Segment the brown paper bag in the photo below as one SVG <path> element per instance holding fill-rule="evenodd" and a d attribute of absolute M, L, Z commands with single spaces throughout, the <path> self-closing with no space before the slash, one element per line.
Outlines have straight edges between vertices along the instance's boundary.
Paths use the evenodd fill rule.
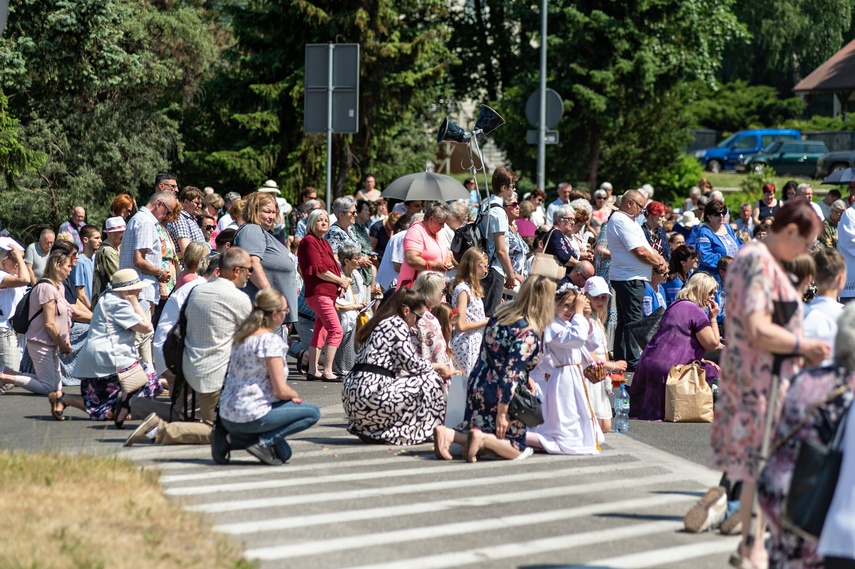
<path fill-rule="evenodd" d="M 666 382 L 665 401 L 665 421 L 676 422 L 699 422 L 712 423 L 714 415 L 712 390 L 706 381 L 706 373 L 698 361 L 689 364 L 672 366 Z"/>

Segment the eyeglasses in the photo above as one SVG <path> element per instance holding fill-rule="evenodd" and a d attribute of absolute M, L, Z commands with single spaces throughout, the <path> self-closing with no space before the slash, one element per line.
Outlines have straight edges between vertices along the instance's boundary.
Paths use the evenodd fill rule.
<path fill-rule="evenodd" d="M 628 200 L 632 203 L 635 204 L 638 208 L 642 210 L 644 209 L 644 205 L 634 200 Z"/>
<path fill-rule="evenodd" d="M 519 202 L 512 202 L 504 205 L 506 206 L 504 207 L 510 207 L 512 208 L 519 207 Z"/>
<path fill-rule="evenodd" d="M 418 314 L 420 313 L 413 312 L 414 315 L 417 323 L 423 318 L 423 314 Z"/>
<path fill-rule="evenodd" d="M 164 207 L 170 215 L 174 213 L 178 207 L 177 203 L 175 207 L 171 208 L 165 203 L 162 201 L 157 202 Z"/>
<path fill-rule="evenodd" d="M 511 183 L 507 185 L 510 189 L 516 189 L 516 187 L 515 182 L 511 182 Z"/>
<path fill-rule="evenodd" d="M 347 215 L 357 215 L 357 211 L 355 210 L 351 210 L 346 212 Z"/>
<path fill-rule="evenodd" d="M 208 231 L 213 231 L 216 227 L 215 225 L 206 225 L 205 224 L 204 229 Z"/>
<path fill-rule="evenodd" d="M 236 268 L 235 266 L 235 270 L 240 269 L 246 270 L 248 274 L 252 274 L 253 273 L 253 269 L 250 265 L 250 267 L 237 266 Z"/>
<path fill-rule="evenodd" d="M 719 212 L 712 213 L 708 216 L 711 217 L 724 217 L 726 213 L 725 211 L 721 211 Z"/>
<path fill-rule="evenodd" d="M 572 217 L 561 217 L 560 220 L 566 222 L 570 222 L 575 223 L 576 219 Z"/>

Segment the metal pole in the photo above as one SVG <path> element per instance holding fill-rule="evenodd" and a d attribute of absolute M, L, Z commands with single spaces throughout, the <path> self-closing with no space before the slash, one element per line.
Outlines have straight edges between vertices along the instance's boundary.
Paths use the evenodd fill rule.
<path fill-rule="evenodd" d="M 545 191 L 545 178 L 546 120 L 546 83 L 547 61 L 547 0 L 542 0 L 541 5 L 541 26 L 540 81 L 539 125 L 537 165 L 537 187 Z"/>
<path fill-rule="evenodd" d="M 332 169 L 331 165 L 332 157 L 332 145 L 333 123 L 332 115 L 333 99 L 333 64 L 334 44 L 330 43 L 328 46 L 328 55 L 327 116 L 327 131 L 326 154 L 326 200 L 327 212 L 331 212 L 332 179 Z"/>

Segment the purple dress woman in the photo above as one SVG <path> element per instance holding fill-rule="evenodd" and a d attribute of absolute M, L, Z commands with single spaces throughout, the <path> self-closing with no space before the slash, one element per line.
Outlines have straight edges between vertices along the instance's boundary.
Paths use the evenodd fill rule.
<path fill-rule="evenodd" d="M 696 337 L 697 333 L 711 324 L 705 311 L 688 299 L 681 299 L 674 302 L 665 312 L 660 320 L 659 329 L 643 351 L 635 374 L 628 389 L 630 396 L 630 418 L 646 420 L 663 420 L 665 412 L 665 386 L 668 374 L 674 364 L 686 364 L 703 359 L 705 351 Z M 705 361 L 702 365 L 706 372 L 707 383 L 711 383 L 718 378 L 718 369 Z"/>

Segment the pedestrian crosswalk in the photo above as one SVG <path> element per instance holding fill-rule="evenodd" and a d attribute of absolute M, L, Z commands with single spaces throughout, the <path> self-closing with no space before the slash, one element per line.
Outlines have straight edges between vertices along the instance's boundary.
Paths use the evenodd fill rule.
<path fill-rule="evenodd" d="M 718 474 L 620 435 L 608 435 L 603 454 L 592 458 L 536 455 L 521 463 L 486 459 L 474 464 L 436 461 L 429 445 L 402 447 L 364 444 L 346 433 L 340 406 L 323 409 L 321 423 L 290 440 L 294 453 L 290 463 L 281 467 L 262 466 L 248 454 L 234 450 L 230 466 L 213 465 L 208 447 L 134 447 L 124 453 L 146 467 L 159 468 L 165 494 L 211 520 L 214 529 L 244 544 L 246 555 L 264 568 L 295 567 L 360 569 L 486 567 L 678 568 L 690 565 L 695 569 L 722 567 L 738 541 L 711 533 L 694 535 L 682 531 L 682 515 L 710 485 L 717 483 Z"/>

